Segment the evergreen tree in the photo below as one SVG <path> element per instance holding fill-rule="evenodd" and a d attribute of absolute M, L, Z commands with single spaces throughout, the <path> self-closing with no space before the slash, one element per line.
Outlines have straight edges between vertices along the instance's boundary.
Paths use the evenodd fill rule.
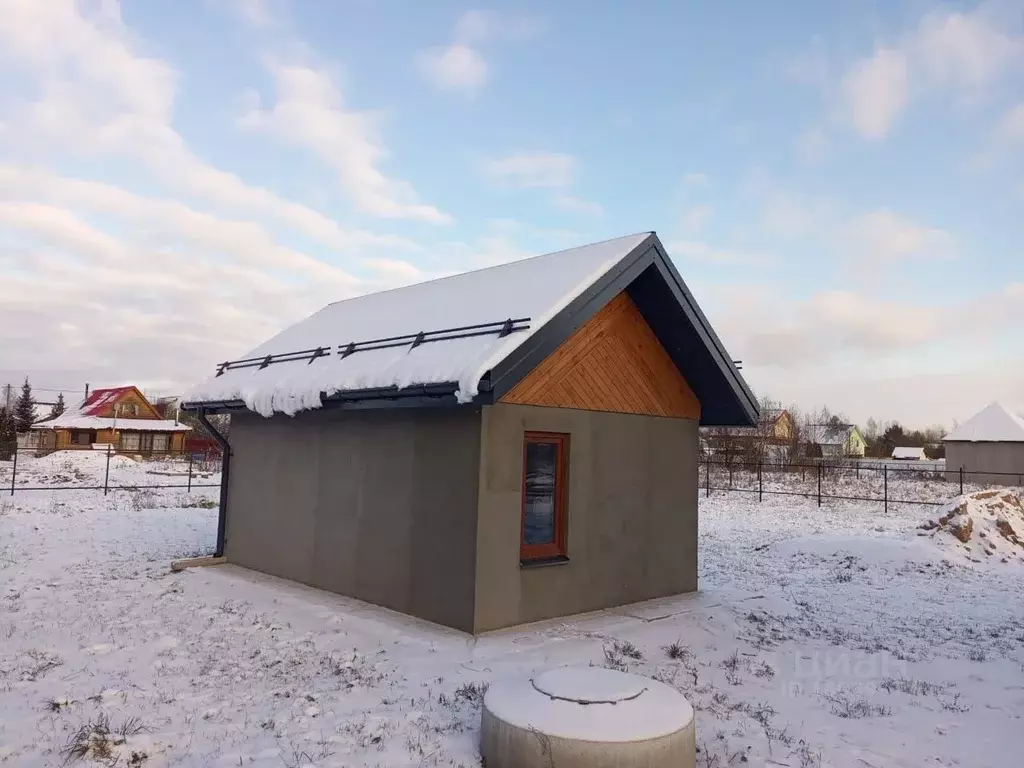
<path fill-rule="evenodd" d="M 32 424 L 36 421 L 35 404 L 30 384 L 26 376 L 22 389 L 21 394 L 15 403 L 13 416 L 17 433 L 24 433 L 28 431 Z"/>
<path fill-rule="evenodd" d="M 53 419 L 59 416 L 65 412 L 66 408 L 65 402 L 62 393 L 59 393 L 56 401 L 52 407 L 48 418 Z"/>
<path fill-rule="evenodd" d="M 5 408 L 0 405 L 0 460 L 10 460 L 17 447 L 17 434 L 13 415 Z"/>

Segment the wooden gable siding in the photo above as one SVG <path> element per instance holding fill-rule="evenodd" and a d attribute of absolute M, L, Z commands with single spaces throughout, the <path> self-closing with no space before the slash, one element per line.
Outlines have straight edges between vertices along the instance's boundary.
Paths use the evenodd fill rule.
<path fill-rule="evenodd" d="M 578 330 L 500 400 L 507 403 L 699 419 L 700 407 L 697 398 L 628 295 L 622 292 Z"/>

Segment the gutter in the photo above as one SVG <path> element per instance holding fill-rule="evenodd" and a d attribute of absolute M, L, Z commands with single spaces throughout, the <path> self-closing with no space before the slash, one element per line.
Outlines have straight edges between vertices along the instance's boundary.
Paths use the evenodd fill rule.
<path fill-rule="evenodd" d="M 220 492 L 216 545 L 214 557 L 224 557 L 226 520 L 230 472 L 231 448 L 227 440 L 212 424 L 208 419 L 205 408 L 198 408 L 196 414 L 198 419 L 219 444 L 222 450 L 222 478 Z"/>

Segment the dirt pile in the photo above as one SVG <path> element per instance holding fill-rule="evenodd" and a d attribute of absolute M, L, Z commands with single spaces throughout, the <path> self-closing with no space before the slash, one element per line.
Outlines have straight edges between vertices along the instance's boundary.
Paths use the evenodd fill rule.
<path fill-rule="evenodd" d="M 1013 562 L 1024 564 L 1024 503 L 1015 491 L 989 490 L 963 496 L 941 509 L 937 518 L 930 519 L 919 525 L 918 536 L 929 536 L 938 544 L 975 562 L 990 558 L 1006 563 Z"/>

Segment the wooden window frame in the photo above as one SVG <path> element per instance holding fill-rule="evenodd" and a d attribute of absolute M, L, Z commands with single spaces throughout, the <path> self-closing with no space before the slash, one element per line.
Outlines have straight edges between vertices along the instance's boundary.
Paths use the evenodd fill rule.
<path fill-rule="evenodd" d="M 570 435 L 565 433 L 528 431 L 524 434 L 522 454 L 520 552 L 520 563 L 561 558 L 567 557 L 567 504 L 569 449 Z M 554 537 L 554 542 L 537 545 L 526 545 L 525 540 L 526 505 L 527 455 L 528 446 L 532 443 L 554 444 L 556 447 Z"/>

